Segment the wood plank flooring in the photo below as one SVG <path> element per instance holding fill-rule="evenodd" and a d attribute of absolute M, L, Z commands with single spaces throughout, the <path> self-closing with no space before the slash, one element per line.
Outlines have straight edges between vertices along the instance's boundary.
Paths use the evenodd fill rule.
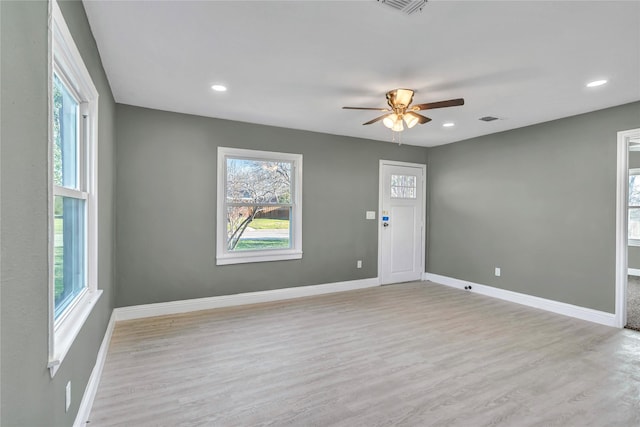
<path fill-rule="evenodd" d="M 117 323 L 88 426 L 119 426 L 640 426 L 640 333 L 606 327 L 427 282 L 415 282 L 286 301 L 121 322 Z"/>

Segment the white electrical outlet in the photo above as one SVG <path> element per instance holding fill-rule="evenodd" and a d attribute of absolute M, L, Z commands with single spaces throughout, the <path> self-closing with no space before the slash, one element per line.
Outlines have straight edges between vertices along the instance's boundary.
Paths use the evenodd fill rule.
<path fill-rule="evenodd" d="M 497 267 L 495 267 L 495 275 L 496 277 L 500 277 L 501 275 L 501 268 Z"/>
<path fill-rule="evenodd" d="M 69 381 L 66 386 L 65 393 L 65 411 L 68 411 L 70 406 L 71 400 L 71 382 Z"/>
<path fill-rule="evenodd" d="M 366 211 L 366 219 L 375 219 L 376 217 L 376 212 L 374 211 Z"/>
<path fill-rule="evenodd" d="M 362 268 L 362 260 L 357 260 L 357 267 L 358 269 Z"/>

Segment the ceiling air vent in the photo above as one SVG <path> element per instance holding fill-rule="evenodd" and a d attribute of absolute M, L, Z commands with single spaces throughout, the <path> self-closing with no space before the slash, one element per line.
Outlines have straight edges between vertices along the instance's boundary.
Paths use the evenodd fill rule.
<path fill-rule="evenodd" d="M 393 8 L 409 15 L 421 11 L 428 0 L 378 0 L 378 2 Z"/>
<path fill-rule="evenodd" d="M 490 121 L 498 120 L 498 118 L 496 117 L 490 116 L 487 116 L 479 118 L 479 120 L 487 122 L 492 122 Z"/>

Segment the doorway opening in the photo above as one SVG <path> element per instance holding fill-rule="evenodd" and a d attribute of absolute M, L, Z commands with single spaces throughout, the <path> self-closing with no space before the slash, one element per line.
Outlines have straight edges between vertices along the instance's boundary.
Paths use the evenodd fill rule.
<path fill-rule="evenodd" d="M 628 137 L 626 142 L 628 155 L 628 195 L 627 199 L 628 221 L 628 239 L 627 254 L 628 274 L 626 292 L 626 323 L 624 327 L 640 331 L 640 131 L 637 136 L 634 132 Z"/>
<path fill-rule="evenodd" d="M 615 324 L 619 327 L 640 330 L 640 128 L 618 132 L 617 148 L 616 237 L 616 273 Z"/>

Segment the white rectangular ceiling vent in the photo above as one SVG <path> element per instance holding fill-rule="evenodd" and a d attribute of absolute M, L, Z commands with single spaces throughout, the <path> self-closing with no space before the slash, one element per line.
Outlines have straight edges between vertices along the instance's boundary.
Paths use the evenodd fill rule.
<path fill-rule="evenodd" d="M 378 2 L 393 8 L 409 15 L 421 11 L 428 0 L 378 0 Z"/>

